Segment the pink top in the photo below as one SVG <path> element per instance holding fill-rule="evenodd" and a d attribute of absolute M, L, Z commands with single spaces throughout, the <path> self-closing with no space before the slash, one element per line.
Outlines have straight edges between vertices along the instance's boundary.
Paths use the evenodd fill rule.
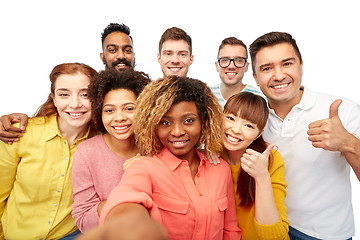
<path fill-rule="evenodd" d="M 100 202 L 106 200 L 113 189 L 119 182 L 123 174 L 123 164 L 127 158 L 121 158 L 114 154 L 105 143 L 102 135 L 98 135 L 81 143 L 75 152 L 72 167 L 72 173 L 73 195 L 74 202 L 72 206 L 72 215 L 75 219 L 75 223 L 82 232 L 98 225 L 99 215 L 98 217 L 97 208 Z"/>
<path fill-rule="evenodd" d="M 221 159 L 221 164 L 215 166 L 206 161 L 201 153 L 197 152 L 200 159 L 200 163 L 197 174 L 195 178 L 195 184 L 192 178 L 187 160 L 181 160 L 175 157 L 168 149 L 164 148 L 162 152 L 152 157 L 144 158 L 132 164 L 126 171 L 120 183 L 111 193 L 101 213 L 100 224 L 104 223 L 107 216 L 114 207 L 125 202 L 129 202 L 140 203 L 148 209 L 152 217 L 162 223 L 167 230 L 169 239 L 175 240 L 193 239 L 191 240 L 218 239 L 234 239 L 239 240 L 241 236 L 241 231 L 238 227 L 230 167 L 225 161 Z"/>

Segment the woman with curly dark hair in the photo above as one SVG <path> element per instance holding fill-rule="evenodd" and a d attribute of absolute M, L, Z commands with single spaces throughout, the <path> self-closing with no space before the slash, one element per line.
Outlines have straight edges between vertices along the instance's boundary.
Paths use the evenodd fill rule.
<path fill-rule="evenodd" d="M 138 152 L 135 142 L 134 133 L 134 127 L 133 123 L 135 110 L 135 102 L 138 95 L 150 81 L 149 77 L 142 72 L 138 72 L 130 69 L 120 72 L 113 70 L 102 71 L 95 75 L 89 86 L 89 94 L 92 110 L 92 119 L 95 125 L 96 129 L 103 133 L 88 140 L 79 145 L 74 157 L 72 173 L 74 206 L 73 207 L 73 215 L 76 224 L 82 232 L 97 225 L 100 211 L 111 191 L 119 182 L 123 174 L 123 164 L 126 160 L 135 156 Z"/>
<path fill-rule="evenodd" d="M 208 86 L 199 80 L 174 76 L 170 76 L 150 83 L 139 96 L 134 120 L 136 141 L 140 152 L 153 157 L 145 157 L 135 162 L 126 170 L 120 183 L 111 193 L 101 213 L 100 224 L 104 224 L 98 231 L 115 231 L 119 231 L 114 223 L 124 214 L 137 213 L 140 219 L 149 218 L 149 213 L 152 218 L 159 221 L 165 228 L 170 239 L 240 239 L 241 231 L 238 227 L 236 213 L 232 180 L 229 165 L 225 163 L 216 166 L 209 163 L 197 149 L 203 145 L 207 150 L 211 149 L 218 152 L 222 151 L 222 145 L 220 133 L 223 120 L 220 106 Z"/>

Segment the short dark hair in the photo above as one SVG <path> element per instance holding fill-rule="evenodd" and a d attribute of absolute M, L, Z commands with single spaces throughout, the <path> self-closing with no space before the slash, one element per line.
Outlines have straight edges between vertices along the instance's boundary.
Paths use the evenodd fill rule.
<path fill-rule="evenodd" d="M 114 23 L 110 23 L 103 31 L 101 35 L 101 38 L 102 44 L 104 43 L 106 36 L 113 32 L 120 32 L 124 33 L 130 37 L 131 41 L 133 41 L 132 37 L 130 35 L 130 29 L 127 25 L 123 24 Z"/>
<path fill-rule="evenodd" d="M 134 93 L 137 98 L 138 96 L 147 84 L 151 81 L 149 76 L 143 72 L 139 72 L 132 69 L 129 69 L 119 72 L 114 69 L 107 69 L 96 74 L 92 79 L 88 88 L 88 92 L 91 103 L 91 111 L 92 119 L 97 130 L 106 133 L 106 130 L 103 124 L 102 119 L 102 112 L 103 102 L 106 94 L 112 90 L 121 89 L 125 89 L 130 91 Z"/>
<path fill-rule="evenodd" d="M 163 33 L 159 42 L 159 52 L 161 55 L 161 51 L 163 43 L 168 40 L 182 40 L 186 41 L 189 46 L 190 56 L 192 53 L 192 40 L 190 36 L 183 30 L 177 27 L 173 27 L 168 29 Z"/>
<path fill-rule="evenodd" d="M 248 54 L 247 47 L 244 42 L 240 40 L 235 37 L 230 37 L 223 39 L 220 45 L 218 51 L 218 55 L 217 55 L 219 58 L 219 53 L 222 48 L 226 45 L 239 45 L 245 48 L 246 52 L 246 57 L 248 57 Z"/>
<path fill-rule="evenodd" d="M 302 63 L 302 57 L 299 49 L 297 45 L 295 40 L 289 33 L 283 32 L 272 32 L 265 34 L 256 39 L 250 46 L 249 50 L 250 52 L 251 60 L 253 73 L 255 74 L 255 68 L 254 63 L 256 58 L 256 54 L 263 48 L 273 46 L 282 43 L 290 43 L 293 47 L 295 52 L 299 59 L 300 63 Z"/>

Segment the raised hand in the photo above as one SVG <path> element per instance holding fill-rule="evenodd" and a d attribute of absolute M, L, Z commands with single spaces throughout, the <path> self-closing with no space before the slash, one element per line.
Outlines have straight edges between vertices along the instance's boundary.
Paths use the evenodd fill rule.
<path fill-rule="evenodd" d="M 321 148 L 325 150 L 332 151 L 342 151 L 343 144 L 344 144 L 347 137 L 349 137 L 349 134 L 344 127 L 339 117 L 338 112 L 339 107 L 342 102 L 342 99 L 337 99 L 331 104 L 329 112 L 329 117 L 330 118 L 316 121 L 310 124 L 307 132 L 309 141 L 311 141 L 313 146 L 317 148 Z"/>
<path fill-rule="evenodd" d="M 276 144 L 270 144 L 267 148 L 263 153 L 260 153 L 251 149 L 247 149 L 245 153 L 243 155 L 241 159 L 241 168 L 256 180 L 258 177 L 267 176 L 269 175 L 268 170 L 268 162 L 269 156 L 271 152 L 275 145 Z"/>

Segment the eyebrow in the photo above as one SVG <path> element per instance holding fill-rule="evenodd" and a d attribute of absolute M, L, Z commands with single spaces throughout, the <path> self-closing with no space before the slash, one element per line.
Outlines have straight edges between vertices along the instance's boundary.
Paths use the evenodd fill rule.
<path fill-rule="evenodd" d="M 123 105 L 121 106 L 131 105 L 135 105 L 135 103 L 133 102 L 126 102 L 120 105 Z M 116 104 L 109 103 L 107 104 L 106 104 L 102 107 L 109 106 L 113 106 Z"/>
<path fill-rule="evenodd" d="M 128 47 L 133 48 L 133 46 L 131 45 L 127 45 L 129 44 L 122 46 L 120 46 L 116 44 L 109 44 L 105 46 L 107 47 L 105 48 L 114 47 L 118 47 L 127 48 Z"/>
<path fill-rule="evenodd" d="M 281 60 L 281 64 L 282 63 L 289 61 L 295 61 L 295 58 L 293 57 L 289 58 L 288 58 Z M 273 62 L 268 62 L 270 63 L 266 63 L 259 66 L 259 69 L 263 68 L 267 66 L 269 66 L 273 64 Z"/>

